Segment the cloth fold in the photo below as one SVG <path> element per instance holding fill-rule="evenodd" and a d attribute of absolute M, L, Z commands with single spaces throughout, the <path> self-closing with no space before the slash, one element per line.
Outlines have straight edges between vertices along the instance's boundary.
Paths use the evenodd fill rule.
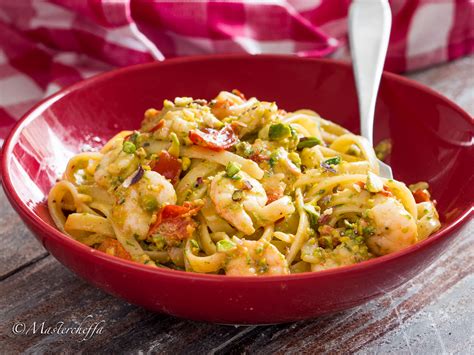
<path fill-rule="evenodd" d="M 113 68 L 180 56 L 219 53 L 277 53 L 311 57 L 329 56 L 340 59 L 350 59 L 347 41 L 347 14 L 350 0 L 248 0 L 168 1 L 146 0 L 26 0 L 0 2 L 0 137 L 4 138 L 14 122 L 36 102 L 64 86 Z M 474 51 L 474 3 L 470 0 L 391 0 L 393 26 L 385 69 L 397 72 L 417 69 L 463 56 Z"/>

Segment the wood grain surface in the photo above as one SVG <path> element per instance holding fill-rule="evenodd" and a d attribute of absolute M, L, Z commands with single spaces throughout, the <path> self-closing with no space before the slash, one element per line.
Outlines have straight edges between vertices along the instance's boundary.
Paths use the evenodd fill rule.
<path fill-rule="evenodd" d="M 344 353 L 376 353 L 411 354 L 474 353 L 474 263 L 474 221 L 470 222 L 451 249 L 446 251 L 435 263 L 421 274 L 393 292 L 359 307 L 313 320 L 281 325 L 237 327 L 194 322 L 152 313 L 109 295 L 89 285 L 67 270 L 45 251 L 24 225 L 10 206 L 2 191 L 0 195 L 0 310 L 0 353 L 35 352 L 53 352 L 120 353 L 156 352 L 173 354 L 204 353 Z M 472 114 L 474 110 L 474 57 L 467 57 L 455 62 L 408 75 L 444 94 Z M 102 332 L 84 340 L 85 334 L 15 334 L 12 330 L 15 324 L 40 327 L 44 321 L 44 328 L 63 322 L 65 327 L 83 323 L 84 328 L 96 323 Z"/>

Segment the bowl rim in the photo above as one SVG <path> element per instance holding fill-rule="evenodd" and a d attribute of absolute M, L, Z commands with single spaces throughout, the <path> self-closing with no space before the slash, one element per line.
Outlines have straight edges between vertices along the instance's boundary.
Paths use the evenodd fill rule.
<path fill-rule="evenodd" d="M 372 269 L 388 262 L 423 249 L 456 231 L 470 220 L 469 216 L 474 215 L 474 202 L 453 221 L 428 238 L 411 246 L 390 254 L 363 261 L 359 263 L 320 271 L 285 275 L 241 276 L 231 276 L 190 272 L 144 265 L 109 255 L 92 248 L 73 239 L 46 222 L 34 213 L 22 200 L 14 188 L 10 174 L 10 157 L 23 128 L 34 120 L 51 105 L 70 93 L 98 82 L 104 81 L 117 75 L 139 71 L 156 66 L 163 66 L 196 62 L 234 59 L 253 60 L 278 60 L 316 62 L 347 68 L 351 66 L 350 62 L 324 58 L 305 58 L 291 55 L 269 54 L 256 55 L 240 54 L 218 54 L 214 55 L 191 56 L 175 58 L 123 67 L 98 74 L 63 88 L 54 94 L 41 100 L 23 115 L 19 121 L 12 128 L 4 142 L 1 152 L 1 167 L 0 171 L 4 190 L 10 202 L 19 215 L 24 218 L 26 223 L 34 226 L 41 231 L 45 239 L 51 239 L 67 248 L 71 248 L 83 256 L 96 257 L 102 261 L 111 263 L 119 267 L 125 268 L 132 272 L 142 272 L 164 277 L 213 282 L 223 282 L 250 283 L 266 281 L 285 282 L 327 277 Z M 455 103 L 439 93 L 415 81 L 396 74 L 384 71 L 383 78 L 423 91 L 446 103 L 461 115 L 464 119 L 472 124 L 473 120 L 468 113 Z"/>

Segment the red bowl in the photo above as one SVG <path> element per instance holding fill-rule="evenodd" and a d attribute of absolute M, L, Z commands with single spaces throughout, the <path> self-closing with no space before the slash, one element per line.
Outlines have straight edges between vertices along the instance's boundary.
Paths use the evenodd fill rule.
<path fill-rule="evenodd" d="M 433 262 L 455 239 L 464 224 L 473 216 L 474 186 L 472 164 L 474 160 L 472 118 L 456 105 L 433 91 L 402 77 L 387 73 L 383 76 L 376 114 L 375 142 L 388 137 L 393 141 L 393 151 L 389 161 L 397 178 L 405 182 L 428 181 L 438 205 L 443 225 L 442 229 L 428 239 L 402 251 L 350 266 L 326 271 L 285 276 L 269 276 L 256 278 L 207 275 L 147 267 L 113 257 L 76 242 L 58 231 L 49 217 L 45 202 L 49 190 L 64 170 L 68 159 L 85 145 L 99 146 L 121 129 L 137 129 L 147 107 L 161 107 L 163 99 L 179 96 L 192 96 L 196 98 L 212 98 L 221 90 L 239 89 L 247 95 L 278 102 L 279 107 L 289 110 L 308 108 L 356 132 L 358 117 L 356 94 L 350 65 L 328 60 L 303 59 L 294 57 L 267 56 L 218 56 L 178 59 L 131 67 L 110 72 L 76 84 L 43 101 L 27 113 L 12 131 L 4 146 L 2 164 L 4 189 L 13 206 L 46 249 L 63 264 L 84 279 L 107 292 L 152 310 L 192 319 L 223 323 L 254 324 L 288 322 L 312 317 L 356 306 L 394 289 L 412 278 Z"/>

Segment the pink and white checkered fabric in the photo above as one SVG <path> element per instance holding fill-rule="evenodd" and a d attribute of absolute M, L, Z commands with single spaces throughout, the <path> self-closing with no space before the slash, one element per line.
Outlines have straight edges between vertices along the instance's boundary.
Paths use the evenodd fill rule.
<path fill-rule="evenodd" d="M 0 0 L 0 138 L 4 138 L 15 121 L 37 101 L 62 87 L 111 68 L 186 55 L 218 53 L 291 53 L 301 56 L 348 58 L 347 39 L 347 14 L 350 0 L 238 0 L 178 1 L 136 0 Z M 473 0 L 392 0 L 393 26 L 388 55 L 386 69 L 399 72 L 415 69 L 456 58 L 474 52 Z"/>

